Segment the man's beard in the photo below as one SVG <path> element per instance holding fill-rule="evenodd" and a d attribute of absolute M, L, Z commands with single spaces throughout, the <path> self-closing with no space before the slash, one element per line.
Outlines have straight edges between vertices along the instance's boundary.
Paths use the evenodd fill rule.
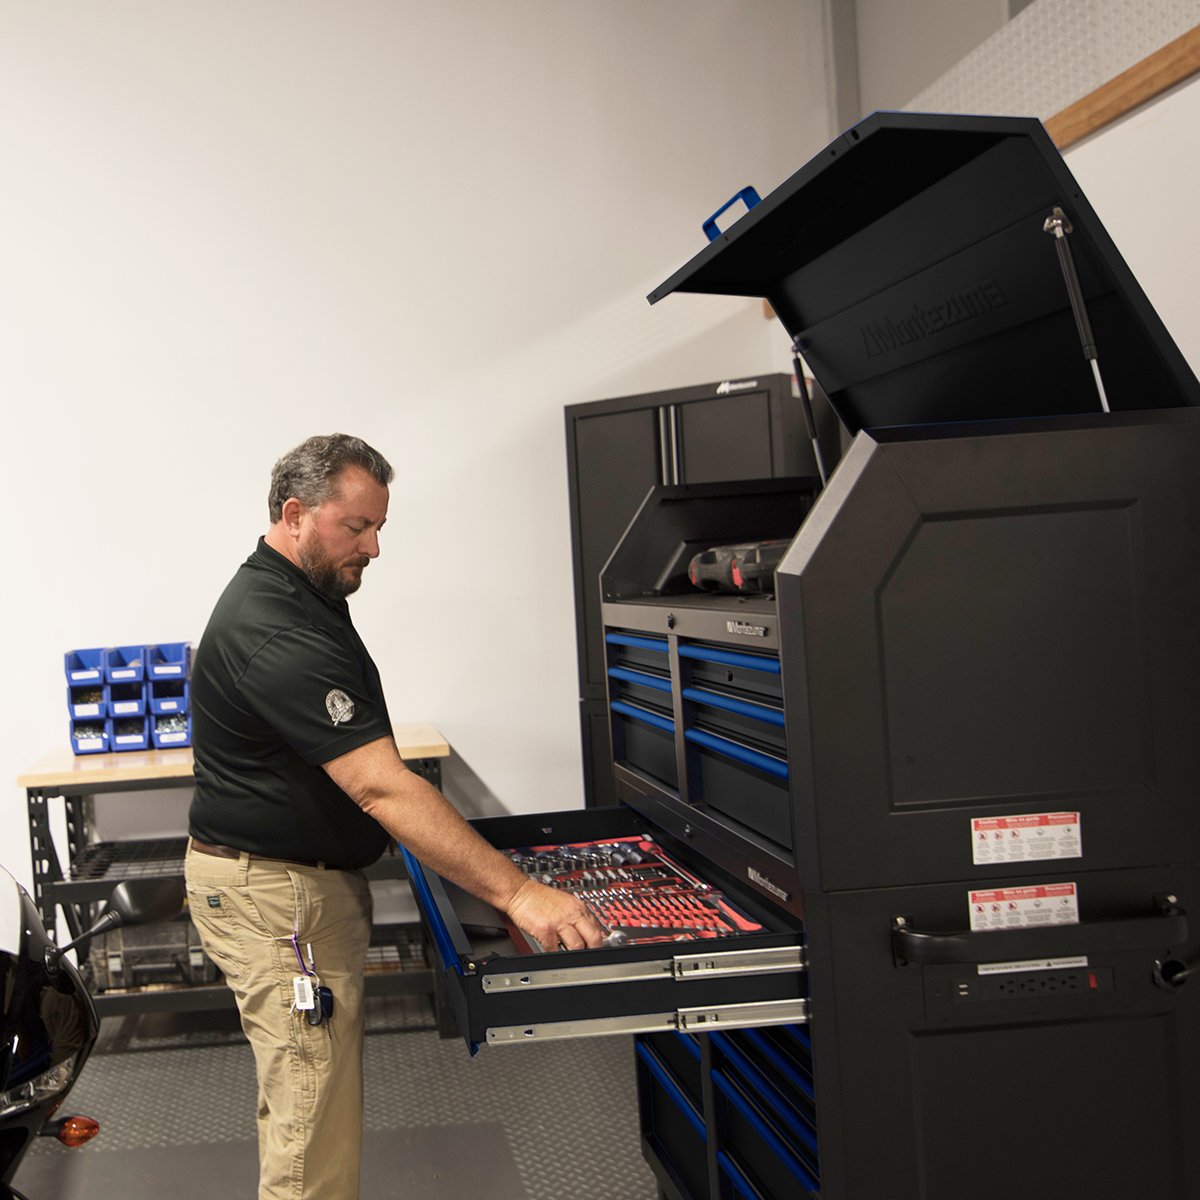
<path fill-rule="evenodd" d="M 361 583 L 361 576 L 348 578 L 341 575 L 340 568 L 344 565 L 357 565 L 365 568 L 369 561 L 365 558 L 352 560 L 344 564 L 340 564 L 327 557 L 319 546 L 310 548 L 298 547 L 298 553 L 301 567 L 313 585 L 322 595 L 335 600 L 342 600 L 357 590 Z"/>

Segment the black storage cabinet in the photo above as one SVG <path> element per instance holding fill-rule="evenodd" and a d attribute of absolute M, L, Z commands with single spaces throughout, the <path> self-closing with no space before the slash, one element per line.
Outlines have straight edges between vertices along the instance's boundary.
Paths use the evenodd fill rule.
<path fill-rule="evenodd" d="M 657 642 L 668 679 L 676 756 L 669 775 L 620 730 L 638 722 L 636 699 L 612 714 L 618 797 L 658 821 L 803 928 L 807 952 L 808 1026 L 638 1039 L 644 1149 L 666 1195 L 678 1198 L 819 1195 L 826 1200 L 1042 1200 L 1200 1195 L 1200 990 L 1195 922 L 1200 876 L 1200 386 L 1038 122 L 1030 120 L 879 113 L 847 132 L 651 295 L 654 302 L 677 290 L 766 297 L 855 441 L 798 525 L 769 600 L 689 596 L 668 579 L 658 596 L 637 595 L 634 576 L 661 579 L 669 542 L 707 537 L 730 491 L 665 487 L 652 495 L 603 576 L 609 663 L 633 637 Z M 1104 401 L 1084 352 L 1053 229 L 1062 218 L 1102 376 Z M 776 659 L 784 728 L 755 729 L 774 706 L 765 662 Z M 765 514 L 795 503 L 782 483 L 752 499 Z M 1042 905 L 1075 905 L 1064 923 L 1042 922 Z M 731 517 L 732 541 L 754 535 L 746 514 Z M 739 700 L 738 726 L 717 704 Z"/>
<path fill-rule="evenodd" d="M 497 846 L 646 831 L 746 908 L 763 930 L 666 960 L 653 946 L 516 959 L 503 936 L 488 947 L 460 897 L 415 861 L 409 866 L 469 1042 L 514 1042 L 635 1030 L 643 1152 L 670 1200 L 1013 1200 L 1200 1196 L 1200 936 L 1200 450 L 1200 386 L 1038 122 L 1026 119 L 876 113 L 836 141 L 653 293 L 653 301 L 680 290 L 766 297 L 797 344 L 854 442 L 824 486 L 809 473 L 769 480 L 670 483 L 652 488 L 601 572 L 599 607 L 616 807 L 479 823 Z M 772 595 L 699 594 L 685 580 L 689 554 L 715 544 L 788 537 Z M 1063 220 L 1106 389 L 1103 403 L 1082 346 L 1053 228 Z"/>

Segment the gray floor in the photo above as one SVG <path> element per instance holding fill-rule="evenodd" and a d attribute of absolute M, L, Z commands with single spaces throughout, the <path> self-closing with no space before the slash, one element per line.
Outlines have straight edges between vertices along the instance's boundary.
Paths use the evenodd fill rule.
<path fill-rule="evenodd" d="M 622 1037 L 484 1049 L 472 1060 L 461 1041 L 438 1038 L 431 1008 L 423 996 L 372 999 L 365 1053 L 366 1106 L 362 1200 L 420 1200 L 485 1193 L 490 1200 L 654 1200 L 658 1191 L 639 1149 L 632 1038 Z M 16 1186 L 32 1200 L 212 1200 L 255 1200 L 256 1158 L 253 1136 L 255 1093 L 252 1056 L 231 1012 L 104 1019 L 100 1042 L 63 1110 L 90 1114 L 101 1123 L 101 1135 L 84 1148 L 69 1151 L 50 1139 L 39 1139 L 17 1173 Z"/>

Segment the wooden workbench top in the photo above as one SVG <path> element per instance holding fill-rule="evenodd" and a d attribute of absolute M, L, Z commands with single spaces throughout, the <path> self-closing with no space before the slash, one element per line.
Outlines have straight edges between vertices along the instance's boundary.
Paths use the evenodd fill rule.
<path fill-rule="evenodd" d="M 17 786 L 26 789 L 62 789 L 64 794 L 85 794 L 97 784 L 110 790 L 122 783 L 142 783 L 160 781 L 165 786 L 189 785 L 193 779 L 191 747 L 180 748 L 83 755 L 74 755 L 69 748 L 51 753 L 16 778 Z M 429 724 L 395 725 L 394 733 L 401 756 L 406 759 L 445 758 L 451 753 L 449 746 L 437 729 Z"/>

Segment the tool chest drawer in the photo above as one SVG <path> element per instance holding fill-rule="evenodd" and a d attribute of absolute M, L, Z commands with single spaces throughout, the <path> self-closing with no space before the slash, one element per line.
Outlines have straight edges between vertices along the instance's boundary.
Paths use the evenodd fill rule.
<path fill-rule="evenodd" d="M 673 719 L 670 715 L 645 705 L 618 698 L 610 702 L 613 715 L 612 736 L 614 762 L 633 768 L 675 793 L 678 788 L 678 768 Z"/>
<path fill-rule="evenodd" d="M 792 1147 L 781 1135 L 778 1114 L 759 1106 L 733 1076 L 715 1070 L 712 1074 L 716 1111 L 723 1142 L 730 1147 L 724 1152 L 731 1163 L 765 1195 L 773 1197 L 816 1196 L 818 1184 Z"/>
<path fill-rule="evenodd" d="M 687 1033 L 641 1034 L 638 1039 L 638 1046 L 646 1045 L 669 1071 L 679 1088 L 698 1111 L 703 1110 L 703 1091 L 702 1080 L 704 1071 L 700 1046 L 696 1036 Z"/>
<path fill-rule="evenodd" d="M 799 1023 L 807 1020 L 807 977 L 802 929 L 731 881 L 716 876 L 711 864 L 693 866 L 684 847 L 625 807 L 479 819 L 471 823 L 491 845 L 508 853 L 530 876 L 580 896 L 607 933 L 603 948 L 546 954 L 507 925 L 499 913 L 437 875 L 404 850 L 415 897 L 436 952 L 459 1027 L 470 1048 L 616 1033 L 674 1032 Z"/>
<path fill-rule="evenodd" d="M 717 1143 L 742 1174 L 768 1195 L 805 1195 L 818 1191 L 817 1141 L 811 1077 L 796 1073 L 764 1038 L 753 1036 L 760 1031 L 750 1031 L 735 1035 L 714 1034 L 711 1038 L 713 1060 L 712 1075 Z"/>
<path fill-rule="evenodd" d="M 613 758 L 645 774 L 673 791 L 679 787 L 673 709 L 673 692 L 666 638 L 617 630 L 606 633 L 608 691 L 612 716 Z"/>
<path fill-rule="evenodd" d="M 700 1104 L 690 1097 L 662 1056 L 663 1042 L 642 1037 L 636 1041 L 637 1081 L 642 1136 L 658 1165 L 686 1197 L 701 1197 L 707 1195 L 707 1131 Z"/>

